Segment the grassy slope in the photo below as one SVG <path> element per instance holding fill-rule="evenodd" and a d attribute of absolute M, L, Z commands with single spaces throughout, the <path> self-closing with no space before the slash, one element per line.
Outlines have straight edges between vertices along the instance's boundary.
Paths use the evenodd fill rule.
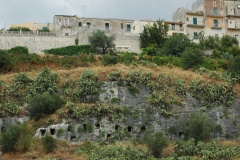
<path fill-rule="evenodd" d="M 68 69 L 59 68 L 55 66 L 50 64 L 42 66 L 39 66 L 30 71 L 26 73 L 32 78 L 34 78 L 38 75 L 42 68 L 46 67 L 50 67 L 53 71 L 59 73 L 61 77 L 60 80 L 60 86 L 64 82 L 69 78 L 76 80 L 79 78 L 83 70 L 88 69 L 92 70 L 99 75 L 99 80 L 106 80 L 106 75 L 113 70 L 117 70 L 126 75 L 130 71 L 135 70 L 139 70 L 143 72 L 147 72 L 148 71 L 152 72 L 153 79 L 156 79 L 159 73 L 163 73 L 166 75 L 172 76 L 173 80 L 178 79 L 184 79 L 187 83 L 195 79 L 205 81 L 212 83 L 218 83 L 220 82 L 213 79 L 206 75 L 201 75 L 197 73 L 190 70 L 184 70 L 180 68 L 175 67 L 159 66 L 155 68 L 148 68 L 144 66 L 138 65 L 140 66 L 132 66 L 134 65 L 127 66 L 122 64 L 118 64 L 113 66 L 103 66 L 98 62 L 94 64 L 90 64 L 88 67 L 80 67 Z M 57 150 L 53 153 L 49 154 L 45 154 L 43 151 L 42 145 L 40 144 L 40 140 L 35 140 L 30 151 L 26 153 L 22 154 L 13 153 L 7 154 L 0 156 L 0 160 L 3 159 L 17 159 L 22 160 L 31 159 L 34 157 L 45 159 L 68 159 L 77 160 L 86 159 L 86 156 L 82 155 L 81 156 L 77 155 L 75 151 L 80 144 L 76 145 L 71 145 L 65 142 L 58 142 L 58 146 Z M 0 75 L 0 80 L 10 83 L 12 82 L 14 77 L 17 73 L 9 73 Z M 227 146 L 240 146 L 240 141 L 224 141 L 223 144 Z M 171 145 L 165 149 L 163 155 L 168 155 L 174 152 L 174 147 L 175 146 Z M 235 87 L 236 92 L 238 93 L 238 98 L 240 95 L 240 84 L 238 83 Z M 129 143 L 123 143 L 119 145 L 126 145 L 124 146 L 130 145 L 136 148 L 133 144 Z M 140 146 L 144 148 L 146 146 Z"/>

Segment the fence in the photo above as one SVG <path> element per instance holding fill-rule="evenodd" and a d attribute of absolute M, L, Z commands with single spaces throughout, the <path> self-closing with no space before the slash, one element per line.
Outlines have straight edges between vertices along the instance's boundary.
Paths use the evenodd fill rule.
<path fill-rule="evenodd" d="M 39 32 L 35 31 L 37 32 L 31 31 L 0 31 L 0 35 L 9 36 L 22 36 L 20 35 L 25 36 L 56 36 L 56 33 L 54 32 Z"/>

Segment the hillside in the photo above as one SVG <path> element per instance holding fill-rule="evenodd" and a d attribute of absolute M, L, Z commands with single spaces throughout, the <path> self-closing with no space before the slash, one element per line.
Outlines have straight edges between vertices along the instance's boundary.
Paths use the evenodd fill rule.
<path fill-rule="evenodd" d="M 33 134 L 37 137 L 44 137 L 46 133 L 50 133 L 54 138 L 58 139 L 57 148 L 52 154 L 45 154 L 39 138 L 34 139 L 29 152 L 22 154 L 20 149 L 18 154 L 4 154 L 0 159 L 31 159 L 36 156 L 37 158 L 85 159 L 88 152 L 80 146 L 89 145 L 88 142 L 83 142 L 87 139 L 95 142 L 112 144 L 116 141 L 117 145 L 112 148 L 103 148 L 103 152 L 113 152 L 120 149 L 116 147 L 122 146 L 126 147 L 130 145 L 133 150 L 129 150 L 136 155 L 145 154 L 147 147 L 141 144 L 141 139 L 150 131 L 156 132 L 161 130 L 171 140 L 181 139 L 187 135 L 183 127 L 179 127 L 178 123 L 187 117 L 192 113 L 202 113 L 218 124 L 218 130 L 214 130 L 210 138 L 215 138 L 238 139 L 238 133 L 240 112 L 239 109 L 240 83 L 226 74 L 224 70 L 219 66 L 218 71 L 208 69 L 201 66 L 195 69 L 184 70 L 180 66 L 181 59 L 164 57 L 160 60 L 168 61 L 161 64 L 155 63 L 151 57 L 132 56 L 131 54 L 123 56 L 92 56 L 83 54 L 83 55 L 73 57 L 63 56 L 48 56 L 30 55 L 29 57 L 22 58 L 13 65 L 10 70 L 4 70 L 0 76 L 1 84 L 0 90 L 1 96 L 1 127 L 8 127 L 10 123 L 27 120 L 28 125 L 32 126 Z M 52 94 L 59 96 L 62 100 L 62 104 L 53 111 L 39 114 L 37 109 L 32 114 L 28 107 L 38 102 L 34 98 L 42 98 L 51 97 Z M 163 151 L 164 156 L 172 155 L 175 149 L 172 141 L 170 146 Z M 226 148 L 226 143 L 232 143 L 232 146 L 240 146 L 238 141 L 233 142 L 219 142 L 218 146 L 223 143 Z M 137 152 L 136 147 L 141 147 L 143 150 Z M 21 117 L 30 116 L 30 121 Z M 139 141 L 140 143 L 133 145 L 133 141 Z M 44 95 L 47 91 L 51 95 Z M 95 144 L 93 148 L 100 147 Z M 72 143 L 76 145 L 69 144 L 66 140 Z M 27 58 L 28 61 L 21 61 Z M 125 150 L 120 151 L 125 154 Z M 7 119 L 9 116 L 14 118 Z M 233 149 L 234 152 L 239 149 Z M 62 152 L 66 152 L 63 156 Z"/>

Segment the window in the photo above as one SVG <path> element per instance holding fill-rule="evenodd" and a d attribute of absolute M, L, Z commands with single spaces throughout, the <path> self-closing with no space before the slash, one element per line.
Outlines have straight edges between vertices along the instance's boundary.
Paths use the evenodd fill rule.
<path fill-rule="evenodd" d="M 218 27 L 218 20 L 216 19 L 214 19 L 214 27 Z"/>
<path fill-rule="evenodd" d="M 109 23 L 105 23 L 105 29 L 108 30 L 110 29 L 110 27 Z"/>
<path fill-rule="evenodd" d="M 78 26 L 81 27 L 82 26 L 82 22 L 78 22 Z"/>
<path fill-rule="evenodd" d="M 89 29 L 91 25 L 91 22 L 87 22 L 86 24 Z"/>
<path fill-rule="evenodd" d="M 213 10 L 213 15 L 218 16 L 218 12 L 217 8 L 214 7 Z"/>
<path fill-rule="evenodd" d="M 61 26 L 62 21 L 60 18 L 59 21 L 58 21 Z"/>
<path fill-rule="evenodd" d="M 232 21 L 230 19 L 229 24 L 232 24 Z"/>
<path fill-rule="evenodd" d="M 65 19 L 65 25 L 68 25 L 68 19 Z"/>
<path fill-rule="evenodd" d="M 65 33 L 65 36 L 69 36 L 69 33 Z"/>
<path fill-rule="evenodd" d="M 175 24 L 171 24 L 171 30 L 175 30 Z"/>
<path fill-rule="evenodd" d="M 198 39 L 198 33 L 196 32 L 194 32 L 194 39 Z"/>
<path fill-rule="evenodd" d="M 197 18 L 193 18 L 193 24 L 196 25 L 197 25 Z"/>
<path fill-rule="evenodd" d="M 127 26 L 126 31 L 129 32 L 131 31 L 131 24 L 126 24 L 126 28 Z"/>
<path fill-rule="evenodd" d="M 186 17 L 186 20 L 189 21 L 189 17 Z"/>

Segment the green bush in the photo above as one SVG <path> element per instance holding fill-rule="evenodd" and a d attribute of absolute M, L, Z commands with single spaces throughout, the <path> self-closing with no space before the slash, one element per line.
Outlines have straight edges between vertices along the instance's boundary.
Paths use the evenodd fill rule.
<path fill-rule="evenodd" d="M 147 134 L 145 140 L 146 143 L 149 151 L 151 151 L 154 156 L 154 157 L 159 158 L 160 158 L 162 153 L 163 149 L 169 145 L 169 143 L 168 138 L 161 132 L 157 132 L 159 133 L 151 134 Z"/>
<path fill-rule="evenodd" d="M 11 126 L 5 130 L 2 134 L 2 136 L 1 143 L 3 152 L 12 152 L 16 150 L 16 145 L 20 131 L 19 125 L 13 125 L 15 126 Z"/>
<path fill-rule="evenodd" d="M 60 108 L 63 103 L 63 101 L 60 97 L 56 95 L 52 95 L 48 93 L 44 93 L 39 95 L 38 95 L 32 98 L 29 103 L 28 110 L 31 118 L 36 118 L 34 119 L 38 120 L 45 115 L 52 114 L 58 109 Z"/>
<path fill-rule="evenodd" d="M 184 69 L 194 68 L 202 64 L 204 60 L 203 53 L 200 49 L 197 49 L 187 48 L 183 53 L 181 57 L 182 59 L 182 65 Z"/>
<path fill-rule="evenodd" d="M 183 121 L 182 122 L 182 126 L 185 132 L 185 138 L 188 139 L 193 138 L 197 141 L 205 141 L 210 139 L 211 133 L 213 133 L 215 131 L 216 125 L 208 116 L 202 113 L 194 113 L 189 116 L 190 117 L 185 117 Z"/>
<path fill-rule="evenodd" d="M 14 66 L 11 56 L 6 51 L 0 50 L 0 67 L 1 65 L 0 70 L 0 72 L 6 73 L 5 72 L 11 71 Z"/>
<path fill-rule="evenodd" d="M 203 64 L 201 66 L 207 69 L 212 70 L 227 70 L 229 67 L 229 60 L 223 59 L 219 59 L 205 58 Z"/>
<path fill-rule="evenodd" d="M 113 65 L 118 63 L 118 56 L 106 55 L 104 55 L 102 61 L 102 62 L 104 66 L 109 65 Z"/>
<path fill-rule="evenodd" d="M 70 46 L 58 48 L 48 49 L 50 50 L 44 50 L 45 55 L 46 54 L 61 55 L 69 55 L 67 56 L 80 55 L 78 54 L 83 53 L 90 54 L 88 53 L 93 53 L 96 51 L 89 45 L 73 45 L 75 46 Z"/>
<path fill-rule="evenodd" d="M 9 152 L 18 151 L 23 152 L 28 151 L 31 145 L 32 140 L 32 136 L 33 136 L 31 128 L 26 124 L 20 124 L 22 125 L 17 124 L 15 125 L 13 125 L 8 128 L 2 133 L 1 142 L 3 152 Z"/>
<path fill-rule="evenodd" d="M 124 52 L 126 53 L 121 53 L 120 58 L 119 56 L 119 60 L 120 62 L 125 64 L 126 65 L 130 65 L 135 59 L 134 55 L 135 57 L 135 53 Z"/>
<path fill-rule="evenodd" d="M 239 77 L 239 81 L 240 79 L 240 56 L 238 56 L 236 57 L 231 59 L 230 63 L 229 72 L 234 77 Z"/>
<path fill-rule="evenodd" d="M 26 47 L 21 46 L 17 46 L 12 48 L 7 52 L 14 54 L 29 54 L 28 48 Z"/>
<path fill-rule="evenodd" d="M 56 147 L 56 142 L 54 138 L 48 133 L 42 138 L 42 142 L 45 152 L 48 153 L 52 152 L 56 149 L 57 145 Z"/>

